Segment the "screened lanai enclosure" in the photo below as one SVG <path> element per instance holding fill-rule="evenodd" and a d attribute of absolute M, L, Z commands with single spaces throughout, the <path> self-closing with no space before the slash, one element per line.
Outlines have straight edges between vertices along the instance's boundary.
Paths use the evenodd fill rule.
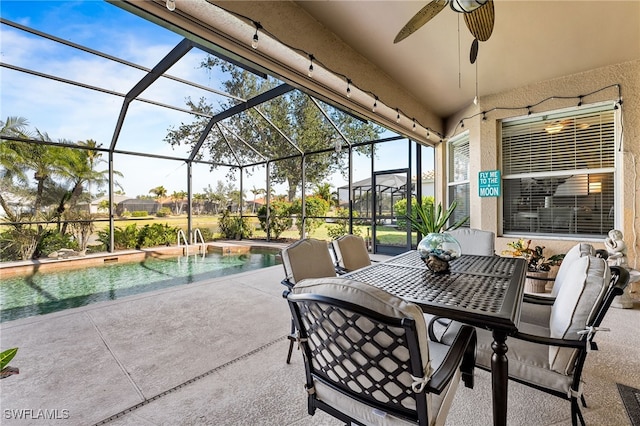
<path fill-rule="evenodd" d="M 418 236 L 410 230 L 406 215 L 412 213 L 408 197 L 420 200 L 434 192 L 422 183 L 422 175 L 434 169 L 434 148 L 420 144 L 197 36 L 175 32 L 171 25 L 154 22 L 105 2 L 37 2 L 37 16 L 29 2 L 2 2 L 2 192 L 2 261 L 43 257 L 61 248 L 92 252 L 177 243 L 179 230 L 193 240 L 196 228 L 206 239 L 223 238 L 297 239 L 304 236 L 331 239 L 345 233 L 358 233 L 367 239 L 371 251 L 389 253 L 403 251 L 416 244 Z M 68 27 L 50 27 L 46 15 L 67 13 Z"/>

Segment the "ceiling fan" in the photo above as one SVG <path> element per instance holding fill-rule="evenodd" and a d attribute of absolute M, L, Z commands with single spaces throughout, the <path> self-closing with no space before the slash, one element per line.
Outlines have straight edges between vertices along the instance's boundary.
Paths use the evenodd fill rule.
<path fill-rule="evenodd" d="M 479 41 L 487 41 L 492 33 L 494 25 L 495 17 L 493 0 L 432 0 L 415 15 L 409 21 L 400 31 L 393 42 L 397 43 L 404 39 L 424 25 L 444 9 L 447 4 L 456 12 L 464 14 L 464 19 L 467 26 L 474 38 L 470 52 L 470 60 L 472 64 L 477 60 L 478 48 Z"/>

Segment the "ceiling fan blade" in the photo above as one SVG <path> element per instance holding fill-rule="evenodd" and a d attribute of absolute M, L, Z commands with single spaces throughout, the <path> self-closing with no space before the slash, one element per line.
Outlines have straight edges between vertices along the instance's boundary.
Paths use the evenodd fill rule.
<path fill-rule="evenodd" d="M 470 60 L 471 64 L 474 64 L 477 58 L 478 52 L 479 43 L 477 38 L 474 38 L 474 39 L 471 46 L 470 55 Z"/>
<path fill-rule="evenodd" d="M 448 0 L 433 0 L 424 7 L 415 15 L 408 22 L 400 31 L 394 39 L 394 44 L 399 42 L 406 38 L 425 24 L 440 12 L 448 4 Z"/>
<path fill-rule="evenodd" d="M 493 0 L 488 0 L 484 5 L 468 13 L 464 13 L 464 19 L 468 28 L 474 37 L 480 41 L 487 41 L 491 36 L 494 26 L 495 17 L 494 4 Z"/>

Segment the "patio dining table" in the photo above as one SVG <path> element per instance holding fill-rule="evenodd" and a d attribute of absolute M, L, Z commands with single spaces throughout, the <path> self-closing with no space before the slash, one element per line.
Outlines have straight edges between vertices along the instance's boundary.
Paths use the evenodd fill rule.
<path fill-rule="evenodd" d="M 494 341 L 492 347 L 494 352 L 491 361 L 493 412 L 494 425 L 506 425 L 507 412 L 508 363 L 506 337 L 517 331 L 524 288 L 526 264 L 524 259 L 493 256 L 464 255 L 450 263 L 450 271 L 446 273 L 435 273 L 429 270 L 416 251 L 409 251 L 383 262 L 377 263 L 342 276 L 379 287 L 390 293 L 417 304 L 427 313 L 445 317 L 475 326 L 491 330 Z"/>

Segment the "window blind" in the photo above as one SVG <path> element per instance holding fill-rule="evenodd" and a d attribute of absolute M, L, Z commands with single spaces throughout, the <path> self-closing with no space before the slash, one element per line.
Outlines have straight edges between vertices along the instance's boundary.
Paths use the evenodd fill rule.
<path fill-rule="evenodd" d="M 503 216 L 503 233 L 513 232 L 548 235 L 564 235 L 603 236 L 614 226 L 615 208 L 615 112 L 612 105 L 601 105 L 535 117 L 530 117 L 502 122 Z"/>
<path fill-rule="evenodd" d="M 456 138 L 449 141 L 448 148 L 448 195 L 449 203 L 457 201 L 457 207 L 450 219 L 450 224 L 454 223 L 460 219 L 469 216 L 470 212 L 469 165 L 470 161 L 469 148 L 469 132 L 465 133 Z M 469 220 L 462 227 L 469 227 Z"/>

